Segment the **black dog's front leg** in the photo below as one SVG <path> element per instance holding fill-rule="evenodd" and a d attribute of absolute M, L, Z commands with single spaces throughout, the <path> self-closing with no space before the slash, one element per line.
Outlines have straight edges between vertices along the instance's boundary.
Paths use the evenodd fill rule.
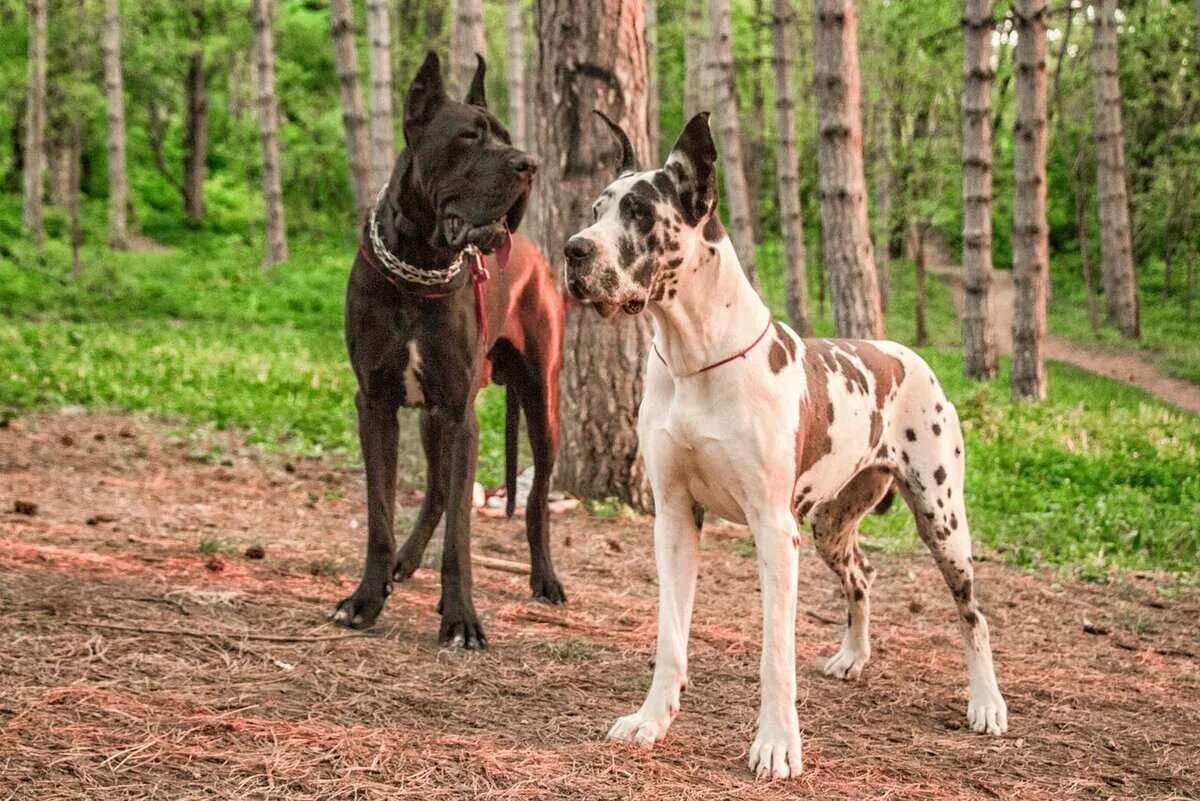
<path fill-rule="evenodd" d="M 331 617 L 334 622 L 353 628 L 368 628 L 375 622 L 391 589 L 391 575 L 395 548 L 393 528 L 398 440 L 398 398 L 388 395 L 381 398 L 370 398 L 360 391 L 356 396 L 359 436 L 366 470 L 368 518 L 368 537 L 365 567 L 360 584 L 353 594 L 339 603 Z"/>
<path fill-rule="evenodd" d="M 421 438 L 427 466 L 426 491 L 417 519 L 408 538 L 400 548 L 393 574 L 394 581 L 402 582 L 410 578 L 420 565 L 427 546 L 444 512 L 446 501 L 447 474 L 449 455 L 444 453 L 442 413 L 427 410 L 422 411 L 420 424 Z"/>
<path fill-rule="evenodd" d="M 468 649 L 484 648 L 488 642 L 473 605 L 470 551 L 470 520 L 478 450 L 479 431 L 472 404 L 468 403 L 462 418 L 445 424 L 443 441 L 449 446 L 450 466 L 446 515 L 447 520 L 442 567 L 442 594 L 439 608 L 442 618 L 438 641 L 444 645 L 462 646 Z"/>

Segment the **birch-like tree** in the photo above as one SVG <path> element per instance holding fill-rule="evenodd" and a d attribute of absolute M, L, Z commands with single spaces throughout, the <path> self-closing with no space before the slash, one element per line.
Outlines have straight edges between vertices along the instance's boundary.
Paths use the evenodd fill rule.
<path fill-rule="evenodd" d="M 330 7 L 331 32 L 338 79 L 348 162 L 357 220 L 363 219 L 373 200 L 366 114 L 360 86 L 352 9 L 349 0 L 331 0 Z"/>
<path fill-rule="evenodd" d="M 793 327 L 803 336 L 811 336 L 812 328 L 809 310 L 808 286 L 802 210 L 799 192 L 799 172 L 796 140 L 795 103 L 792 89 L 789 35 L 794 26 L 794 13 L 790 0 L 773 0 L 772 28 L 777 136 L 776 157 L 778 181 L 779 208 L 784 257 L 784 273 L 788 316 Z"/>
<path fill-rule="evenodd" d="M 1017 116 L 1014 128 L 1014 162 L 1013 261 L 1014 303 L 1012 328 L 1013 356 L 1011 387 L 1013 398 L 1041 400 L 1047 396 L 1045 361 L 1046 311 L 1048 272 L 1048 230 L 1046 216 L 1047 79 L 1045 61 L 1047 0 L 1015 0 L 1013 10 L 1016 22 L 1017 41 L 1015 54 Z"/>
<path fill-rule="evenodd" d="M 523 0 L 506 0 L 506 76 L 508 95 L 508 128 L 514 144 L 517 148 L 528 148 L 525 74 L 526 70 L 524 8 Z"/>
<path fill-rule="evenodd" d="M 867 216 L 861 111 L 861 82 L 857 45 L 857 15 L 853 0 L 813 0 L 814 78 L 818 111 L 818 142 L 823 253 L 828 274 L 835 328 L 840 336 L 863 338 L 882 338 L 883 322 Z"/>
<path fill-rule="evenodd" d="M 126 162 L 126 135 L 123 74 L 121 55 L 121 22 L 119 0 L 104 0 L 103 43 L 104 80 L 106 103 L 108 179 L 108 241 L 111 248 L 123 250 L 128 247 L 128 180 Z"/>
<path fill-rule="evenodd" d="M 24 154 L 24 194 L 23 223 L 40 254 L 44 238 L 43 199 L 45 164 L 46 88 L 47 54 L 47 0 L 28 0 L 29 23 L 27 83 Z"/>
<path fill-rule="evenodd" d="M 265 224 L 264 269 L 288 258 L 285 220 L 281 186 L 281 172 L 278 112 L 275 89 L 274 46 L 272 20 L 272 0 L 252 0 L 251 14 L 255 45 L 255 75 L 256 97 L 262 154 L 262 175 Z"/>
<path fill-rule="evenodd" d="M 376 188 L 384 185 L 389 179 L 396 156 L 395 150 L 392 103 L 391 48 L 390 20 L 387 0 L 366 0 L 366 26 L 368 42 L 368 59 L 371 90 L 369 123 L 372 185 Z"/>
<path fill-rule="evenodd" d="M 1139 315 L 1124 154 L 1124 136 L 1122 122 L 1122 97 L 1118 69 L 1118 39 L 1116 17 L 1116 0 L 1095 0 L 1092 5 L 1094 30 L 1091 57 L 1093 81 L 1097 176 L 1102 276 L 1108 321 L 1127 338 L 1139 337 Z"/>
<path fill-rule="evenodd" d="M 962 24 L 964 36 L 964 69 L 961 124 L 962 130 L 963 274 L 964 302 L 962 329 L 965 374 L 970 378 L 989 379 L 995 377 L 998 367 L 998 359 L 992 322 L 989 315 L 989 295 L 992 267 L 992 117 L 991 94 L 994 75 L 992 39 L 994 33 L 993 0 L 966 0 Z"/>
<path fill-rule="evenodd" d="M 729 234 L 743 269 L 754 285 L 758 286 L 755 264 L 753 216 L 744 165 L 740 121 L 734 76 L 732 44 L 732 24 L 730 0 L 709 0 L 709 11 L 712 24 L 711 54 L 715 94 L 713 98 L 720 156 L 723 163 L 723 174 L 729 213 Z"/>
<path fill-rule="evenodd" d="M 469 86 L 477 67 L 477 55 L 486 55 L 486 45 L 483 21 L 483 0 L 453 0 L 453 29 L 451 38 L 450 93 L 457 99 L 461 99 Z"/>

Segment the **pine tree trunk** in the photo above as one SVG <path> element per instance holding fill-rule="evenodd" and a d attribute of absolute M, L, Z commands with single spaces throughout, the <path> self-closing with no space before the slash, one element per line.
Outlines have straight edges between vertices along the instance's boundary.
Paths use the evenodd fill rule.
<path fill-rule="evenodd" d="M 486 55 L 486 46 L 483 22 L 483 0 L 453 0 L 454 15 L 451 48 L 451 69 L 450 92 L 453 97 L 461 100 L 469 86 L 477 67 L 477 54 Z"/>
<path fill-rule="evenodd" d="M 705 77 L 707 68 L 705 22 L 705 0 L 684 0 L 684 82 L 683 113 L 685 121 L 690 120 L 695 114 L 707 109 L 708 100 L 705 96 Z"/>
<path fill-rule="evenodd" d="M 753 220 L 744 162 L 738 105 L 734 82 L 734 68 L 732 50 L 732 26 L 730 0 L 710 0 L 709 9 L 713 29 L 712 48 L 715 117 L 718 134 L 718 144 L 729 212 L 729 234 L 742 267 L 754 286 L 758 286 L 755 264 Z"/>
<path fill-rule="evenodd" d="M 772 22 L 777 136 L 776 157 L 779 206 L 784 257 L 784 273 L 788 316 L 793 328 L 804 336 L 810 336 L 812 332 L 809 305 L 806 257 L 802 212 L 799 190 L 798 158 L 796 142 L 795 101 L 791 86 L 789 34 L 794 28 L 794 15 L 790 0 L 773 0 Z"/>
<path fill-rule="evenodd" d="M 657 164 L 660 159 L 659 153 L 661 136 L 659 101 L 660 85 L 658 63 L 658 0 L 644 0 L 649 91 L 647 95 L 647 113 L 649 129 L 650 155 L 650 163 Z"/>
<path fill-rule="evenodd" d="M 615 145 L 608 130 L 591 113 L 597 107 L 618 122 L 628 134 L 643 165 L 649 162 L 649 144 L 646 97 L 649 87 L 641 0 L 538 0 L 535 13 L 538 54 L 534 132 L 542 166 L 537 175 L 537 194 L 550 200 L 537 204 L 536 235 L 554 264 L 560 262 L 564 241 L 591 217 L 590 203 L 615 176 Z M 555 484 L 584 498 L 618 497 L 639 508 L 650 508 L 652 501 L 635 430 L 651 324 L 646 314 L 603 321 L 588 307 L 576 307 L 569 311 L 565 335 L 561 401 L 562 440 Z"/>
<path fill-rule="evenodd" d="M 1077 240 L 1081 258 L 1081 268 L 1085 291 L 1088 319 L 1093 336 L 1098 336 L 1100 332 L 1100 324 L 1095 295 L 1087 217 L 1088 198 L 1086 192 L 1086 178 L 1084 173 L 1082 156 L 1077 156 L 1072 172 L 1075 203 L 1075 220 Z"/>
<path fill-rule="evenodd" d="M 975 379 L 995 378 L 999 366 L 992 320 L 989 315 L 989 293 L 992 276 L 992 117 L 991 94 L 994 75 L 992 67 L 992 38 L 994 30 L 993 0 L 967 0 L 962 22 L 964 37 L 964 84 L 962 102 L 962 132 L 963 274 L 964 306 L 962 324 L 965 375 Z"/>
<path fill-rule="evenodd" d="M 356 219 L 363 220 L 373 200 L 366 119 L 364 104 L 360 87 L 354 26 L 350 0 L 331 0 L 330 9 L 331 28 L 338 79 L 352 191 L 354 196 Z"/>
<path fill-rule="evenodd" d="M 185 84 L 184 157 L 183 199 L 185 215 L 190 223 L 197 224 L 203 220 L 205 209 L 203 189 L 206 176 L 208 96 L 206 82 L 206 71 L 202 40 L 198 37 L 189 56 Z"/>
<path fill-rule="evenodd" d="M 272 0 L 252 0 L 252 24 L 255 35 L 255 72 L 256 94 L 262 152 L 262 171 L 265 225 L 264 269 L 288 258 L 285 221 L 281 187 L 281 171 L 277 106 L 275 90 L 274 47 L 272 24 Z"/>
<path fill-rule="evenodd" d="M 366 7 L 367 11 L 366 24 L 368 43 L 369 74 L 371 87 L 369 127 L 370 137 L 372 186 L 377 187 L 383 186 L 389 179 L 396 156 L 394 138 L 392 102 L 391 55 L 390 21 L 387 0 L 367 0 Z"/>
<path fill-rule="evenodd" d="M 745 144 L 744 155 L 748 202 L 754 243 L 760 241 L 761 229 L 761 203 L 763 184 L 764 161 L 767 151 L 766 91 L 765 60 L 762 56 L 765 44 L 763 36 L 770 35 L 769 26 L 764 20 L 765 15 L 764 0 L 753 0 L 753 28 L 754 56 L 747 67 L 751 84 L 750 101 L 744 128 L 748 128 L 748 136 L 744 137 Z"/>
<path fill-rule="evenodd" d="M 926 312 L 926 292 L 925 288 L 926 270 L 926 240 L 929 223 L 925 221 L 913 222 L 914 255 L 915 273 L 914 296 L 915 333 L 914 340 L 915 346 L 923 346 L 928 344 L 928 332 Z"/>
<path fill-rule="evenodd" d="M 1139 322 L 1137 289 L 1132 250 L 1129 204 L 1127 194 L 1121 107 L 1122 97 L 1119 81 L 1115 0 L 1095 0 L 1094 5 L 1094 30 L 1091 60 L 1093 75 L 1097 178 L 1099 204 L 1102 274 L 1108 319 L 1126 338 L 1139 337 Z"/>
<path fill-rule="evenodd" d="M 47 51 L 47 0 L 28 0 L 29 25 L 27 82 L 28 92 L 26 108 L 24 163 L 24 196 L 23 223 L 40 255 L 44 239 L 43 198 L 45 167 L 46 87 Z"/>
<path fill-rule="evenodd" d="M 823 253 L 827 268 L 835 328 L 840 337 L 882 338 L 883 322 L 868 225 L 862 144 L 861 85 L 857 47 L 857 16 L 853 0 L 813 0 L 814 47 L 814 83 L 817 97 L 820 183 Z"/>
<path fill-rule="evenodd" d="M 77 105 L 70 110 L 70 116 L 68 144 L 69 163 L 68 216 L 72 262 L 71 273 L 72 280 L 77 281 L 82 275 L 81 253 L 84 240 L 81 217 L 82 164 L 84 125 L 83 108 Z M 76 34 L 81 39 L 72 50 L 71 61 L 71 79 L 81 86 L 87 79 L 84 61 L 85 48 L 82 39 L 87 35 L 85 10 L 83 0 L 74 0 L 74 25 Z"/>
<path fill-rule="evenodd" d="M 881 97 L 877 102 L 873 116 L 874 140 L 872 149 L 874 165 L 874 214 L 871 218 L 874 263 L 880 298 L 881 312 L 887 313 L 890 296 L 890 254 L 893 169 L 890 150 L 890 128 L 888 124 L 887 101 Z"/>
<path fill-rule="evenodd" d="M 509 115 L 508 128 L 515 147 L 528 149 L 525 72 L 526 68 L 525 46 L 524 3 L 520 0 L 506 0 L 506 25 L 507 31 L 506 54 L 506 72 Z"/>
<path fill-rule="evenodd" d="M 128 248 L 128 181 L 126 165 L 126 140 L 122 66 L 121 59 L 121 36 L 119 0 L 105 0 L 104 13 L 103 52 L 106 105 L 108 173 L 108 241 L 111 248 L 123 250 Z"/>
<path fill-rule="evenodd" d="M 1046 300 L 1048 277 L 1048 230 L 1046 218 L 1046 150 L 1047 140 L 1046 99 L 1047 81 L 1045 60 L 1047 1 L 1043 0 L 1015 0 L 1013 12 L 1016 18 L 1017 43 L 1015 52 L 1017 117 L 1014 128 L 1014 178 L 1013 279 L 1014 283 L 1012 393 L 1015 399 L 1043 400 L 1048 395 L 1045 366 Z"/>

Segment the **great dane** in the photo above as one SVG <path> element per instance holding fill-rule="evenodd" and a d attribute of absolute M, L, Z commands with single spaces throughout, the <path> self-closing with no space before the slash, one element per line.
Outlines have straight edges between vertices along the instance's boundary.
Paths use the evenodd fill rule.
<path fill-rule="evenodd" d="M 1008 713 L 994 674 L 987 624 L 976 600 L 963 487 L 963 440 L 956 412 L 925 361 L 902 345 L 881 341 L 802 339 L 772 316 L 744 274 L 716 212 L 716 154 L 705 113 L 689 121 L 661 170 L 637 171 L 627 137 L 609 121 L 625 157 L 619 175 L 594 202 L 595 221 L 566 242 L 567 290 L 604 314 L 649 312 L 655 325 L 637 428 L 657 506 L 654 533 L 659 584 L 657 649 L 652 683 L 642 708 L 613 725 L 609 737 L 649 745 L 663 738 L 680 708 L 680 693 L 687 683 L 687 644 L 697 574 L 699 529 L 704 509 L 751 527 L 759 563 L 763 621 L 760 712 L 748 764 L 759 776 L 787 778 L 801 771 L 801 741 L 796 707 L 795 628 L 800 521 L 810 520 L 819 554 L 839 578 L 847 600 L 847 627 L 840 648 L 823 667 L 828 676 L 857 679 L 869 659 L 869 590 L 874 574 L 857 542 L 859 521 L 898 488 L 913 512 L 919 532 L 952 592 L 965 642 L 969 681 L 968 722 L 973 731 L 1003 734 Z"/>
<path fill-rule="evenodd" d="M 446 530 L 441 572 L 440 643 L 473 649 L 487 645 L 473 602 L 469 533 L 478 439 L 474 402 L 477 393 L 491 378 L 507 386 L 506 470 L 510 515 L 513 509 L 518 406 L 525 413 L 535 470 L 526 516 L 533 596 L 554 604 L 566 599 L 552 564 L 548 535 L 548 484 L 558 445 L 558 391 L 565 303 L 542 254 L 526 239 L 513 233 L 521 220 L 538 162 L 512 145 L 507 129 L 487 110 L 482 57 L 464 103 L 446 97 L 437 56 L 430 52 L 413 81 L 403 110 L 406 146 L 365 225 L 347 288 L 344 335 L 359 388 L 356 398 L 360 442 L 366 469 L 368 529 L 365 569 L 358 588 L 334 609 L 333 621 L 360 629 L 374 623 L 395 581 L 404 581 L 417 569 L 432 533 L 445 512 Z M 410 535 L 397 554 L 393 531 L 398 436 L 397 413 L 400 406 L 421 406 L 421 439 L 427 462 L 426 495 Z"/>

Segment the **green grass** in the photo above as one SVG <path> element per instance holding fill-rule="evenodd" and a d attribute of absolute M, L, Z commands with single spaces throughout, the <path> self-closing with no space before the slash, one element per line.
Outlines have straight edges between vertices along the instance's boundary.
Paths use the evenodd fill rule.
<path fill-rule="evenodd" d="M 354 383 L 341 342 L 342 296 L 354 245 L 348 231 L 336 237 L 292 236 L 292 259 L 264 276 L 250 234 L 210 231 L 167 231 L 170 251 L 115 254 L 97 247 L 85 251 L 85 274 L 77 285 L 66 280 L 69 255 L 60 240 L 50 240 L 41 264 L 21 244 L 0 251 L 0 415 L 65 406 L 143 411 L 172 418 L 189 427 L 234 427 L 264 447 L 358 460 L 352 401 Z M 1200 556 L 1200 417 L 1172 410 L 1134 389 L 1059 365 L 1050 365 L 1051 402 L 1015 405 L 1008 398 L 1007 374 L 985 386 L 963 379 L 957 328 L 946 289 L 935 279 L 928 280 L 930 346 L 920 350 L 943 381 L 965 424 L 968 454 L 968 498 L 974 537 L 1008 561 L 1023 565 L 1053 564 L 1096 579 L 1114 568 L 1152 568 L 1194 574 Z M 482 430 L 480 478 L 491 485 L 502 480 L 503 392 L 494 387 L 482 393 L 478 407 Z M 911 264 L 893 265 L 893 298 L 888 317 L 889 336 L 910 343 L 913 333 Z M 877 548 L 916 548 L 910 515 L 898 510 L 864 524 Z M 403 412 L 401 472 L 407 482 L 420 484 L 422 473 L 413 412 Z M 765 246 L 759 256 L 771 307 L 783 311 L 777 247 Z M 818 334 L 832 331 L 828 315 L 816 315 Z M 203 451 L 195 458 L 219 461 L 222 453 Z"/>

